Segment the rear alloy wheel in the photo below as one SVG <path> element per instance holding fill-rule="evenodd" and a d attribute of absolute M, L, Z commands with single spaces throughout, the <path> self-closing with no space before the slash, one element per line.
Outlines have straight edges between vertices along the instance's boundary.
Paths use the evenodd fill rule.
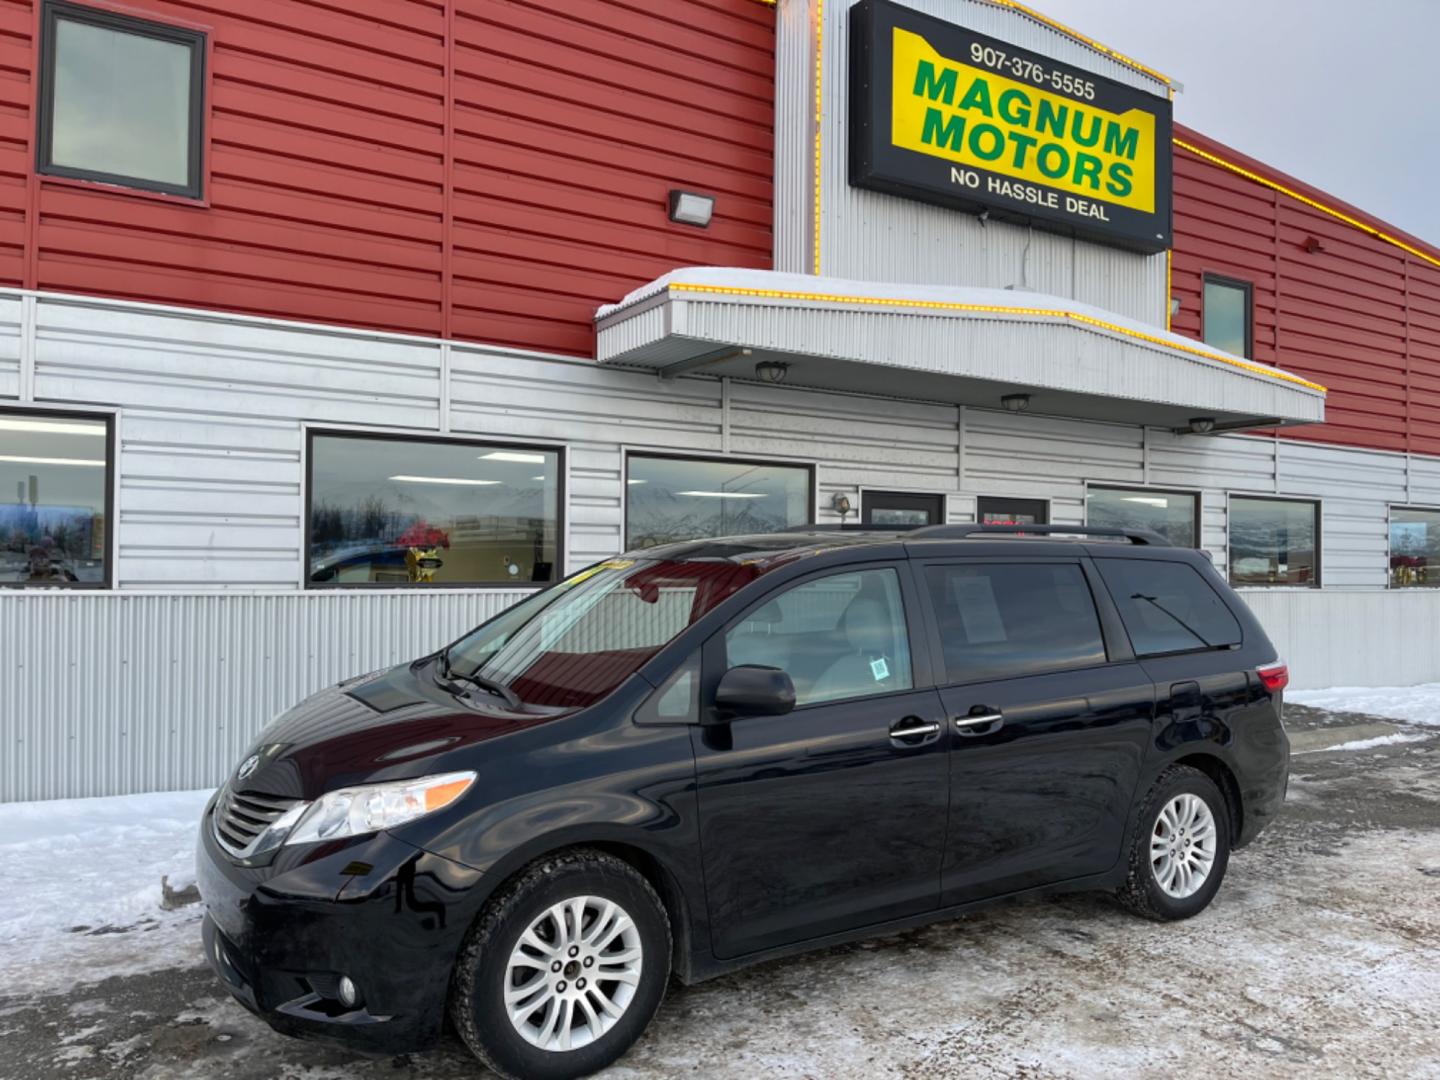
<path fill-rule="evenodd" d="M 1134 913 L 1157 920 L 1178 920 L 1196 915 L 1210 903 L 1222 882 L 1228 862 L 1231 827 L 1226 799 L 1208 775 L 1190 766 L 1173 765 L 1164 770 L 1149 790 L 1141 806 L 1130 854 L 1128 879 L 1117 895 L 1119 900 Z"/>
<path fill-rule="evenodd" d="M 502 1076 L 541 1080 L 567 1080 L 597 1071 L 619 1058 L 639 1037 L 659 1006 L 670 972 L 671 932 L 665 909 L 649 883 L 637 870 L 614 856 L 588 849 L 574 849 L 541 858 L 499 889 L 473 926 L 457 960 L 450 1001 L 451 1017 L 468 1047 L 489 1067 Z"/>

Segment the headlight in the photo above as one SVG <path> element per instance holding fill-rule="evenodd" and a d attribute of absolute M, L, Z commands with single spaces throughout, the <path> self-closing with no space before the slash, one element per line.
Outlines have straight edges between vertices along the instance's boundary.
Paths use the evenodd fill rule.
<path fill-rule="evenodd" d="M 287 844 L 309 843 L 376 832 L 404 824 L 449 805 L 462 796 L 475 780 L 475 772 L 456 772 L 396 782 L 366 785 L 332 791 L 313 802 L 283 842 Z"/>

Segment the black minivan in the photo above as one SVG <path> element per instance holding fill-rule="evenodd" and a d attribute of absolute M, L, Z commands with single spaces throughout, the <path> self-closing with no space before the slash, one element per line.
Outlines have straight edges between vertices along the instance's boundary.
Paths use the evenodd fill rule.
<path fill-rule="evenodd" d="M 935 920 L 1002 897 L 1061 890 L 1110 890 L 1136 914 L 1169 921 L 1200 913 L 1219 889 L 1230 851 L 1252 840 L 1282 807 L 1290 757 L 1280 712 L 1287 671 L 1256 620 L 1201 552 L 1169 546 L 1155 534 L 1058 526 L 969 526 L 893 531 L 806 531 L 677 543 L 602 561 L 521 602 L 439 652 L 329 688 L 279 717 L 264 731 L 204 812 L 199 855 L 206 956 L 235 997 L 281 1032 L 387 1054 L 426 1047 L 450 1024 L 484 1063 L 506 1077 L 578 1077 L 616 1060 L 646 1028 L 672 975 L 691 983 L 761 960 Z"/>

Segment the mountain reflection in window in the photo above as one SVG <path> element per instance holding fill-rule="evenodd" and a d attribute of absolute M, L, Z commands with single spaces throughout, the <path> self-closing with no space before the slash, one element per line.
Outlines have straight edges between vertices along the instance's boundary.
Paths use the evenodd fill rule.
<path fill-rule="evenodd" d="M 560 522 L 560 457 L 558 451 L 528 447 L 504 447 L 454 441 L 320 434 L 312 437 L 310 460 L 308 581 L 328 585 L 454 586 L 543 583 L 555 580 Z"/>
<path fill-rule="evenodd" d="M 805 466 L 773 465 L 734 460 L 671 458 L 636 454 L 628 458 L 626 493 L 626 549 L 632 550 L 694 539 L 774 532 L 787 527 L 806 524 L 812 520 L 811 471 Z"/>

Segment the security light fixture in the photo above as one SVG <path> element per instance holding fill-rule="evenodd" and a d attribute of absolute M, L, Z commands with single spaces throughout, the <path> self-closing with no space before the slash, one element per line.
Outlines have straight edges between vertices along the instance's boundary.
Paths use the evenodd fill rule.
<path fill-rule="evenodd" d="M 1323 253 L 1326 249 L 1323 243 L 1316 237 L 1310 234 L 1305 240 L 1302 245 L 1305 251 L 1309 254 Z"/>
<path fill-rule="evenodd" d="M 838 492 L 833 496 L 832 503 L 832 508 L 841 516 L 842 524 L 844 519 L 851 511 L 852 505 L 847 495 Z"/>
<path fill-rule="evenodd" d="M 1019 413 L 1027 410 L 1030 403 L 1030 394 L 1009 394 L 1001 397 L 1001 403 L 1005 409 L 1013 413 Z"/>
<path fill-rule="evenodd" d="M 713 215 L 715 200 L 714 196 L 671 188 L 668 197 L 668 215 L 671 221 L 703 228 L 708 227 Z"/>
<path fill-rule="evenodd" d="M 787 375 L 789 365 L 783 362 L 771 361 L 763 361 L 755 364 L 755 375 L 761 381 L 769 383 L 779 383 L 784 381 Z"/>
<path fill-rule="evenodd" d="M 1195 434 L 1203 434 L 1211 432 L 1215 427 L 1215 419 L 1212 417 L 1196 417 L 1189 420 L 1189 430 Z"/>

